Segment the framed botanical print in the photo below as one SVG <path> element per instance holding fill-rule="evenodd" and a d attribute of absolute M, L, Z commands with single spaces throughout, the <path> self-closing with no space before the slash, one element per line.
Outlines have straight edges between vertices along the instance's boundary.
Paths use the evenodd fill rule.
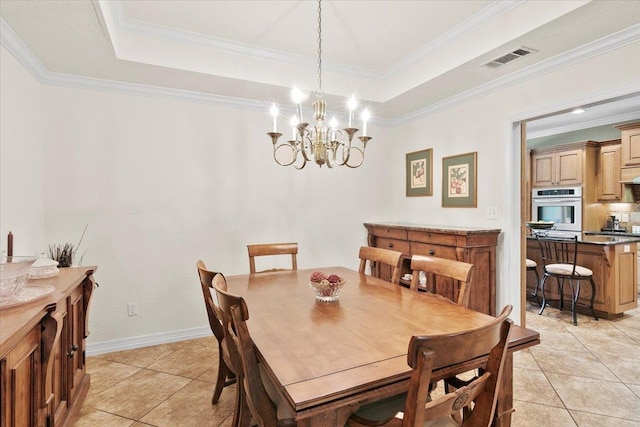
<path fill-rule="evenodd" d="M 442 207 L 477 207 L 477 152 L 462 154 L 443 158 L 442 178 Z"/>
<path fill-rule="evenodd" d="M 427 149 L 406 154 L 406 197 L 427 196 L 433 196 L 433 162 L 432 149 Z"/>

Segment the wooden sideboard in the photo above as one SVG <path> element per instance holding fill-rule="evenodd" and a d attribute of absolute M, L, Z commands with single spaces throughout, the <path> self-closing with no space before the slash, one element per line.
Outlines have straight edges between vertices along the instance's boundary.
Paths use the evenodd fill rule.
<path fill-rule="evenodd" d="M 469 286 L 469 308 L 481 312 L 496 316 L 496 253 L 497 239 L 501 230 L 466 227 L 421 225 L 398 223 L 365 223 L 368 233 L 368 246 L 395 250 L 403 253 L 402 274 L 411 273 L 410 258 L 414 254 L 435 256 L 474 264 L 474 268 Z M 442 280 L 432 286 L 432 291 L 457 301 L 457 289 L 451 281 Z M 391 275 L 390 268 L 379 264 L 373 268 L 372 274 L 389 281 Z M 401 283 L 407 286 L 411 283 L 401 278 Z"/>
<path fill-rule="evenodd" d="M 92 275 L 96 267 L 61 268 L 58 275 L 52 278 L 28 281 L 30 286 L 49 285 L 56 289 L 51 293 L 31 302 L 0 309 L 0 426 L 41 427 L 73 425 L 89 389 L 90 377 L 85 370 L 85 340 L 89 333 L 88 323 L 88 312 L 95 283 Z"/>

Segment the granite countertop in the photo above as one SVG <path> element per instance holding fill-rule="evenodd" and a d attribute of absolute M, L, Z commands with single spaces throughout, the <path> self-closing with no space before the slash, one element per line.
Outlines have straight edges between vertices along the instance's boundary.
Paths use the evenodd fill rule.
<path fill-rule="evenodd" d="M 365 226 L 379 226 L 400 227 L 424 231 L 441 232 L 458 232 L 462 234 L 465 233 L 500 233 L 502 229 L 479 227 L 448 225 L 416 224 L 417 223 L 399 222 L 372 222 L 370 223 L 364 223 Z"/>
<path fill-rule="evenodd" d="M 579 240 L 579 242 L 584 243 L 591 244 L 608 245 L 612 245 L 634 243 L 640 243 L 640 236 L 635 237 L 631 236 L 620 236 L 618 232 L 614 235 L 601 235 L 599 232 L 597 235 L 593 234 L 584 233 L 582 237 Z"/>
<path fill-rule="evenodd" d="M 640 243 L 640 236 L 634 235 L 620 235 L 623 233 L 609 233 L 605 234 L 600 232 L 585 232 L 580 236 L 578 238 L 578 243 L 586 244 L 607 245 L 613 245 L 635 243 Z M 527 236 L 527 239 L 535 239 L 531 236 Z M 559 237 L 551 235 L 550 237 Z"/>

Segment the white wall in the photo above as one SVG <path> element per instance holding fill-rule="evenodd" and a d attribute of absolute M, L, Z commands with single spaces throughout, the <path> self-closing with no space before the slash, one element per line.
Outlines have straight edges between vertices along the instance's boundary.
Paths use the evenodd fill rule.
<path fill-rule="evenodd" d="M 392 175 L 392 203 L 395 209 L 393 217 L 397 220 L 448 225 L 471 225 L 503 229 L 498 253 L 497 304 L 498 310 L 507 303 L 515 305 L 513 319 L 519 319 L 520 274 L 520 253 L 519 244 L 520 222 L 519 161 L 520 151 L 518 143 L 514 144 L 511 123 L 515 120 L 523 120 L 544 112 L 550 113 L 569 106 L 574 100 L 576 107 L 583 100 L 595 98 L 607 99 L 609 93 L 619 91 L 621 87 L 640 88 L 640 41 L 602 55 L 510 87 L 417 120 L 394 130 L 394 139 L 404 142 L 394 146 L 394 164 L 400 169 L 404 161 L 404 153 L 434 147 L 434 196 L 427 198 L 407 198 L 403 196 L 405 183 L 402 173 Z M 441 208 L 442 157 L 478 151 L 478 209 Z M 498 207 L 499 220 L 490 220 L 485 217 L 489 206 Z"/>
<path fill-rule="evenodd" d="M 0 103 L 0 247 L 4 253 L 7 248 L 6 234 L 11 230 L 14 235 L 14 255 L 36 255 L 45 249 L 44 241 L 44 154 L 45 136 L 43 123 L 47 120 L 47 110 L 44 104 L 42 85 L 15 60 L 4 48 L 0 46 L 0 86 L 1 90 Z"/>
<path fill-rule="evenodd" d="M 37 128 L 47 161 L 39 164 L 40 194 L 24 203 L 26 211 L 37 204 L 37 221 L 44 219 L 45 243 L 77 242 L 86 224 L 90 224 L 79 253 L 87 249 L 82 264 L 99 266 L 95 277 L 99 285 L 92 303 L 89 345 L 134 337 L 162 334 L 202 327 L 206 332 L 207 322 L 195 265 L 200 257 L 211 268 L 232 274 L 248 273 L 247 243 L 299 241 L 299 266 L 358 266 L 357 249 L 366 243 L 366 230 L 362 222 L 388 219 L 392 211 L 385 195 L 390 193 L 386 178 L 381 179 L 391 147 L 388 130 L 375 128 L 375 138 L 370 142 L 365 164 L 359 169 L 321 169 L 309 163 L 303 171 L 278 166 L 272 159 L 272 142 L 266 134 L 272 124 L 268 113 L 226 108 L 218 106 L 42 85 L 36 97 L 27 97 L 26 101 L 37 105 L 44 97 L 50 104 L 45 121 L 21 121 L 20 128 Z M 26 99 L 3 89 L 31 76 L 18 65 L 7 68 L 1 99 L 8 104 Z M 138 302 L 140 315 L 128 318 L 126 306 L 130 302 Z M 27 163 L 25 158 L 3 153 L 3 163 Z M 3 50 L 2 63 L 14 61 L 11 55 Z M 3 229 L 13 225 L 11 220 L 2 218 Z M 10 147 L 23 143 L 18 137 Z M 16 240 L 28 238 L 16 232 Z"/>
<path fill-rule="evenodd" d="M 93 300 L 90 323 L 89 352 L 105 351 L 141 341 L 137 337 L 168 338 L 172 333 L 184 337 L 187 330 L 207 332 L 207 325 L 194 264 L 201 257 L 210 267 L 230 274 L 247 273 L 246 243 L 291 240 L 300 242 L 299 267 L 326 265 L 357 266 L 357 248 L 367 242 L 363 221 L 395 220 L 448 225 L 464 224 L 504 229 L 498 249 L 498 306 L 511 302 L 519 310 L 519 211 L 518 168 L 519 150 L 512 147 L 512 122 L 584 97 L 606 96 L 607 91 L 638 83 L 640 44 L 635 43 L 555 72 L 423 118 L 392 130 L 374 128 L 364 167 L 354 170 L 329 170 L 310 165 L 303 171 L 280 167 L 271 160 L 271 145 L 265 134 L 271 124 L 267 113 L 207 105 L 45 85 L 41 86 L 2 48 L 2 224 L 0 230 L 17 229 L 16 240 L 33 242 L 19 249 L 26 251 L 51 243 L 76 242 L 86 224 L 90 224 L 82 247 L 88 247 L 83 263 L 99 265 L 96 276 L 100 285 Z M 441 157 L 478 150 L 478 209 L 441 209 Z M 405 198 L 404 169 L 405 153 L 434 147 L 434 197 Z M 24 146 L 44 148 L 46 162 L 34 163 Z M 14 179 L 11 186 L 4 177 L 24 167 L 35 180 Z M 126 303 L 138 302 L 140 315 L 127 318 Z M 497 221 L 486 219 L 486 207 L 497 206 L 500 217 Z M 26 195 L 19 205 L 14 203 L 18 195 Z M 32 227 L 40 232 L 28 235 L 27 227 Z M 6 112 L 9 107 L 22 113 Z"/>

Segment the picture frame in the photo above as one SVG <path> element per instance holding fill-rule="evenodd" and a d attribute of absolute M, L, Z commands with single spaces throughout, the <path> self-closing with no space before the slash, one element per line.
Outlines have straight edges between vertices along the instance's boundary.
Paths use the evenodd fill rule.
<path fill-rule="evenodd" d="M 477 151 L 463 154 L 446 157 L 442 158 L 442 207 L 464 207 L 477 208 Z"/>
<path fill-rule="evenodd" d="M 433 196 L 433 149 L 431 148 L 406 154 L 406 196 L 410 197 Z"/>

